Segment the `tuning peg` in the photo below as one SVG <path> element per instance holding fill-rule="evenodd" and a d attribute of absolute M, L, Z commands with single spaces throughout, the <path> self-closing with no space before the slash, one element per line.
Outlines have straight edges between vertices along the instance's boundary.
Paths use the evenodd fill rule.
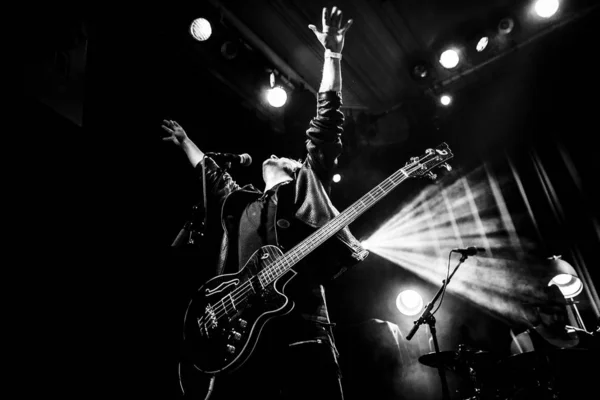
<path fill-rule="evenodd" d="M 451 171 L 452 170 L 452 166 L 447 163 L 443 163 L 442 165 L 441 163 L 441 167 L 446 168 L 447 171 Z"/>
<path fill-rule="evenodd" d="M 425 175 L 432 180 L 436 181 L 435 180 L 437 179 L 437 175 L 430 171 L 431 172 L 429 172 Z"/>

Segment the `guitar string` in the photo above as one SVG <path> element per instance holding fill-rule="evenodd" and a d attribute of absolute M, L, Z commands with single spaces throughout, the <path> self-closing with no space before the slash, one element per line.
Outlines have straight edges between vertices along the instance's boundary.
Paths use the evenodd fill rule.
<path fill-rule="evenodd" d="M 228 296 L 223 297 L 219 301 L 221 304 L 216 307 L 213 311 L 217 320 L 229 314 L 232 310 L 236 311 L 235 303 L 245 296 L 252 287 L 251 280 L 256 278 L 258 275 L 252 277 L 241 286 L 235 290 Z M 283 263 L 283 262 L 276 261 L 276 262 L 266 268 L 279 270 Z M 378 201 L 376 197 L 370 196 L 365 203 L 365 206 L 370 206 L 373 200 Z M 386 183 L 378 186 L 379 187 L 386 190 L 389 182 L 395 174 L 386 181 Z M 406 179 L 405 174 L 399 182 L 391 182 L 393 187 Z M 268 274 L 264 274 L 265 269 L 258 273 L 263 276 L 267 275 L 267 284 L 270 284 Z M 225 298 L 230 296 L 231 307 L 225 304 Z M 204 327 L 207 328 L 208 321 L 203 321 L 203 316 L 199 322 L 204 323 Z M 314 240 L 318 237 L 323 236 L 322 234 L 316 234 Z M 305 244 L 296 249 L 297 250 L 309 245 Z M 264 289 L 265 286 L 263 286 L 261 281 L 261 285 Z M 276 272 L 273 276 L 277 275 Z M 293 258 L 293 252 L 291 255 Z M 386 195 L 387 193 L 382 194 Z"/>
<path fill-rule="evenodd" d="M 258 277 L 261 287 L 265 287 L 260 280 L 260 275 L 264 276 L 267 275 L 267 285 L 274 281 L 269 281 L 268 273 L 263 272 L 268 269 L 263 269 L 256 275 L 251 277 L 243 284 L 228 295 L 232 304 L 231 308 L 224 303 L 225 296 L 218 301 L 222 304 L 215 307 L 213 311 L 217 321 L 226 316 L 233 310 L 237 311 L 235 304 L 241 299 L 245 300 L 247 292 L 252 289 L 252 280 Z M 364 204 L 364 211 L 389 193 L 390 190 L 394 188 L 408 178 L 410 174 L 421 167 L 414 167 L 413 171 L 407 172 L 402 168 L 397 171 L 380 184 L 371 190 L 363 197 L 367 200 Z M 339 223 L 331 225 L 343 225 L 334 229 L 318 231 L 314 234 L 313 240 L 299 245 L 290 252 L 289 257 L 293 258 L 293 254 L 298 252 L 305 247 L 309 247 L 310 242 L 318 242 L 323 236 L 327 236 L 332 230 L 334 235 L 338 230 L 343 229 L 346 223 L 342 224 Z M 285 262 L 277 260 L 271 265 L 266 267 L 271 270 L 278 269 L 272 276 L 276 276 L 279 269 Z M 208 321 L 204 321 L 203 315 L 198 322 L 204 325 L 207 330 Z M 376 194 L 370 192 L 374 192 L 378 189 L 383 189 L 382 193 Z M 347 217 L 353 217 L 356 211 L 352 211 Z M 296 263 L 305 257 L 302 256 Z M 399 177 L 399 181 L 394 181 Z M 341 217 L 340 221 L 345 219 Z M 359 201 L 363 202 L 363 198 Z"/>
<path fill-rule="evenodd" d="M 413 172 L 408 173 L 402 168 L 388 178 L 381 184 L 377 186 L 366 194 L 365 210 L 379 200 L 389 193 L 389 189 L 393 188 L 407 179 L 409 174 Z M 225 296 L 219 300 L 220 304 L 213 311 L 217 321 L 226 316 L 233 310 L 236 312 L 235 303 L 245 296 L 252 287 L 251 281 L 256 278 L 261 274 L 265 276 L 264 269 L 256 275 L 247 280 L 243 285 L 236 289 L 226 297 L 230 297 L 232 307 L 226 306 L 224 302 Z M 267 268 L 279 270 L 283 263 L 277 260 Z M 304 244 L 300 244 L 297 248 L 292 250 L 290 256 L 304 247 L 309 247 L 308 243 Z M 323 235 L 324 231 L 315 234 L 312 242 L 319 241 Z M 377 188 L 384 189 L 381 194 L 373 196 L 370 192 L 375 192 Z M 209 321 L 203 321 L 204 315 L 198 322 L 203 323 L 205 330 Z M 395 179 L 400 175 L 400 180 L 396 182 Z M 347 214 L 354 217 L 355 212 Z M 344 227 L 340 228 L 333 231 L 336 232 Z M 261 281 L 261 286 L 264 290 L 264 287 Z M 331 232 L 331 228 L 327 233 Z M 267 285 L 271 283 L 267 281 Z M 415 170 L 419 168 L 417 166 Z"/>
<path fill-rule="evenodd" d="M 392 188 L 403 182 L 404 180 L 408 178 L 408 173 L 401 168 L 384 182 L 373 189 L 365 197 L 367 201 L 365 203 L 365 210 L 383 197 L 389 193 L 389 184 L 391 183 Z M 232 309 L 237 312 L 235 304 L 241 297 L 245 297 L 249 289 L 252 289 L 251 280 L 255 279 L 258 275 L 249 279 L 241 286 L 233 291 L 229 296 L 232 304 L 230 309 L 224 302 L 225 297 L 220 299 L 221 305 L 217 306 L 213 311 L 217 321 L 228 315 Z M 272 269 L 280 267 L 283 262 L 276 261 L 273 265 L 267 267 Z M 297 248 L 292 250 L 292 254 L 304 247 L 308 246 L 308 244 L 302 244 Z M 371 192 L 375 192 L 377 188 L 384 189 L 382 193 L 374 196 L 375 193 L 371 194 Z M 204 317 L 202 317 L 198 323 L 203 323 L 205 330 L 207 327 L 208 321 L 203 321 Z M 323 235 L 322 233 L 317 233 L 313 239 L 318 239 L 320 240 Z M 402 173 L 400 180 L 396 182 L 395 179 Z M 258 273 L 264 275 L 264 269 Z M 353 216 L 353 213 L 349 213 L 348 216 Z M 336 232 L 340 229 L 335 229 L 334 232 Z M 261 286 L 265 288 L 261 281 Z M 271 282 L 267 282 L 269 285 Z"/>

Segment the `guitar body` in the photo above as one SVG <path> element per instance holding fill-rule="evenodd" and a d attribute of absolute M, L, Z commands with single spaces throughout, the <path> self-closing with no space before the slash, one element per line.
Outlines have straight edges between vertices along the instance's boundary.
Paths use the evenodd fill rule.
<path fill-rule="evenodd" d="M 285 286 L 296 274 L 293 270 L 289 270 L 269 284 L 269 274 L 264 272 L 276 261 L 284 255 L 276 246 L 264 246 L 255 252 L 242 269 L 238 273 L 220 275 L 209 280 L 199 288 L 188 305 L 184 320 L 184 342 L 189 360 L 196 369 L 207 374 L 217 374 L 234 371 L 246 361 L 254 349 L 263 326 L 271 319 L 289 313 L 294 305 L 284 293 Z"/>

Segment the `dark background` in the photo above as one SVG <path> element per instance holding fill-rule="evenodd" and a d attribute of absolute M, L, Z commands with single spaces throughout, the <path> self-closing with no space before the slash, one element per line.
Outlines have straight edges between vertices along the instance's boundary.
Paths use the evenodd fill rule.
<path fill-rule="evenodd" d="M 103 10 L 45 10 L 34 17 L 40 27 L 65 26 L 71 21 L 84 21 L 85 32 L 65 35 L 86 42 L 84 90 L 80 120 L 61 113 L 27 91 L 19 98 L 22 144 L 30 159 L 23 168 L 24 207 L 37 234 L 27 244 L 18 261 L 26 267 L 26 285 L 44 298 L 35 302 L 44 330 L 42 359 L 59 360 L 67 365 L 60 379 L 50 379 L 49 386 L 66 384 L 79 398 L 106 390 L 109 394 L 173 398 L 179 395 L 176 369 L 183 313 L 191 293 L 202 283 L 213 260 L 209 242 L 195 249 L 172 250 L 169 246 L 190 215 L 192 206 L 203 199 L 193 171 L 180 150 L 162 141 L 161 120 L 176 119 L 203 150 L 252 154 L 253 166 L 232 171 L 239 182 L 260 185 L 260 160 L 272 153 L 297 157 L 302 151 L 302 127 L 314 108 L 313 98 L 305 93 L 294 95 L 283 133 L 208 72 L 203 61 L 187 52 L 192 41 L 176 45 L 177 34 L 169 34 L 184 12 L 146 7 L 123 13 Z M 585 266 L 593 282 L 598 282 L 598 207 L 596 142 L 599 86 L 595 68 L 598 15 L 597 11 L 537 42 L 534 48 L 481 75 L 475 84 L 461 88 L 452 107 L 443 110 L 424 97 L 409 104 L 420 111 L 410 115 L 407 139 L 381 146 L 369 145 L 369 133 L 354 138 L 359 150 L 349 147 L 340 161 L 340 171 L 346 178 L 333 189 L 332 200 L 342 210 L 422 150 L 445 140 L 455 152 L 454 166 L 458 172 L 487 161 L 502 171 L 505 154 L 510 154 L 519 169 L 537 220 L 540 236 L 526 220 L 516 230 L 537 242 L 528 257 L 539 259 L 558 253 L 571 263 Z M 439 286 L 426 282 L 373 253 L 368 260 L 330 285 L 328 299 L 332 319 L 337 321 L 341 346 L 359 332 L 355 325 L 373 318 L 394 322 L 406 336 L 412 319 L 398 316 L 389 305 L 396 282 L 419 282 L 430 299 Z M 445 298 L 438 327 L 441 347 L 449 350 L 470 337 L 479 348 L 503 353 L 510 339 L 508 322 L 451 293 Z M 397 211 L 397 206 L 430 184 L 425 181 L 409 181 L 351 226 L 357 238 L 364 238 Z M 535 149 L 554 184 L 564 217 L 556 218 L 528 156 Z M 39 37 L 32 32 L 26 40 L 35 49 L 23 56 L 30 66 L 54 53 L 50 33 Z M 429 349 L 424 329 L 402 350 L 408 365 Z M 557 142 L 567 150 L 581 179 L 578 189 L 558 154 Z M 438 383 L 434 369 L 422 368 L 423 379 L 434 383 L 418 396 L 435 397 Z M 580 308 L 590 329 L 598 324 L 588 297 L 581 296 Z M 349 35 L 347 47 L 352 48 L 363 39 Z M 349 119 L 360 122 L 354 109 Z M 457 378 L 452 385 L 465 385 Z M 42 262 L 32 261 L 43 254 Z M 39 362 L 29 363 L 38 370 Z"/>

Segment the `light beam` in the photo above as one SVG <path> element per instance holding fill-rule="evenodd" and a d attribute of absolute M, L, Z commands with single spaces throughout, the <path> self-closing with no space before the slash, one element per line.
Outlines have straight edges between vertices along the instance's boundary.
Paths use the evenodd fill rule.
<path fill-rule="evenodd" d="M 448 266 L 448 255 L 452 248 L 474 246 L 486 248 L 485 254 L 470 257 L 457 271 L 448 286 L 447 291 L 473 302 L 487 311 L 505 319 L 522 321 L 524 317 L 521 306 L 531 295 L 536 282 L 536 277 L 543 269 L 543 260 L 525 260 L 525 255 L 534 243 L 518 235 L 516 221 L 522 216 L 511 214 L 508 193 L 518 193 L 518 184 L 509 176 L 498 178 L 487 165 L 483 165 L 464 176 L 448 178 L 428 187 L 413 200 L 404 205 L 401 209 L 363 242 L 370 251 L 412 272 L 435 285 L 439 285 L 446 276 L 448 268 L 454 269 L 460 257 L 457 253 Z"/>

